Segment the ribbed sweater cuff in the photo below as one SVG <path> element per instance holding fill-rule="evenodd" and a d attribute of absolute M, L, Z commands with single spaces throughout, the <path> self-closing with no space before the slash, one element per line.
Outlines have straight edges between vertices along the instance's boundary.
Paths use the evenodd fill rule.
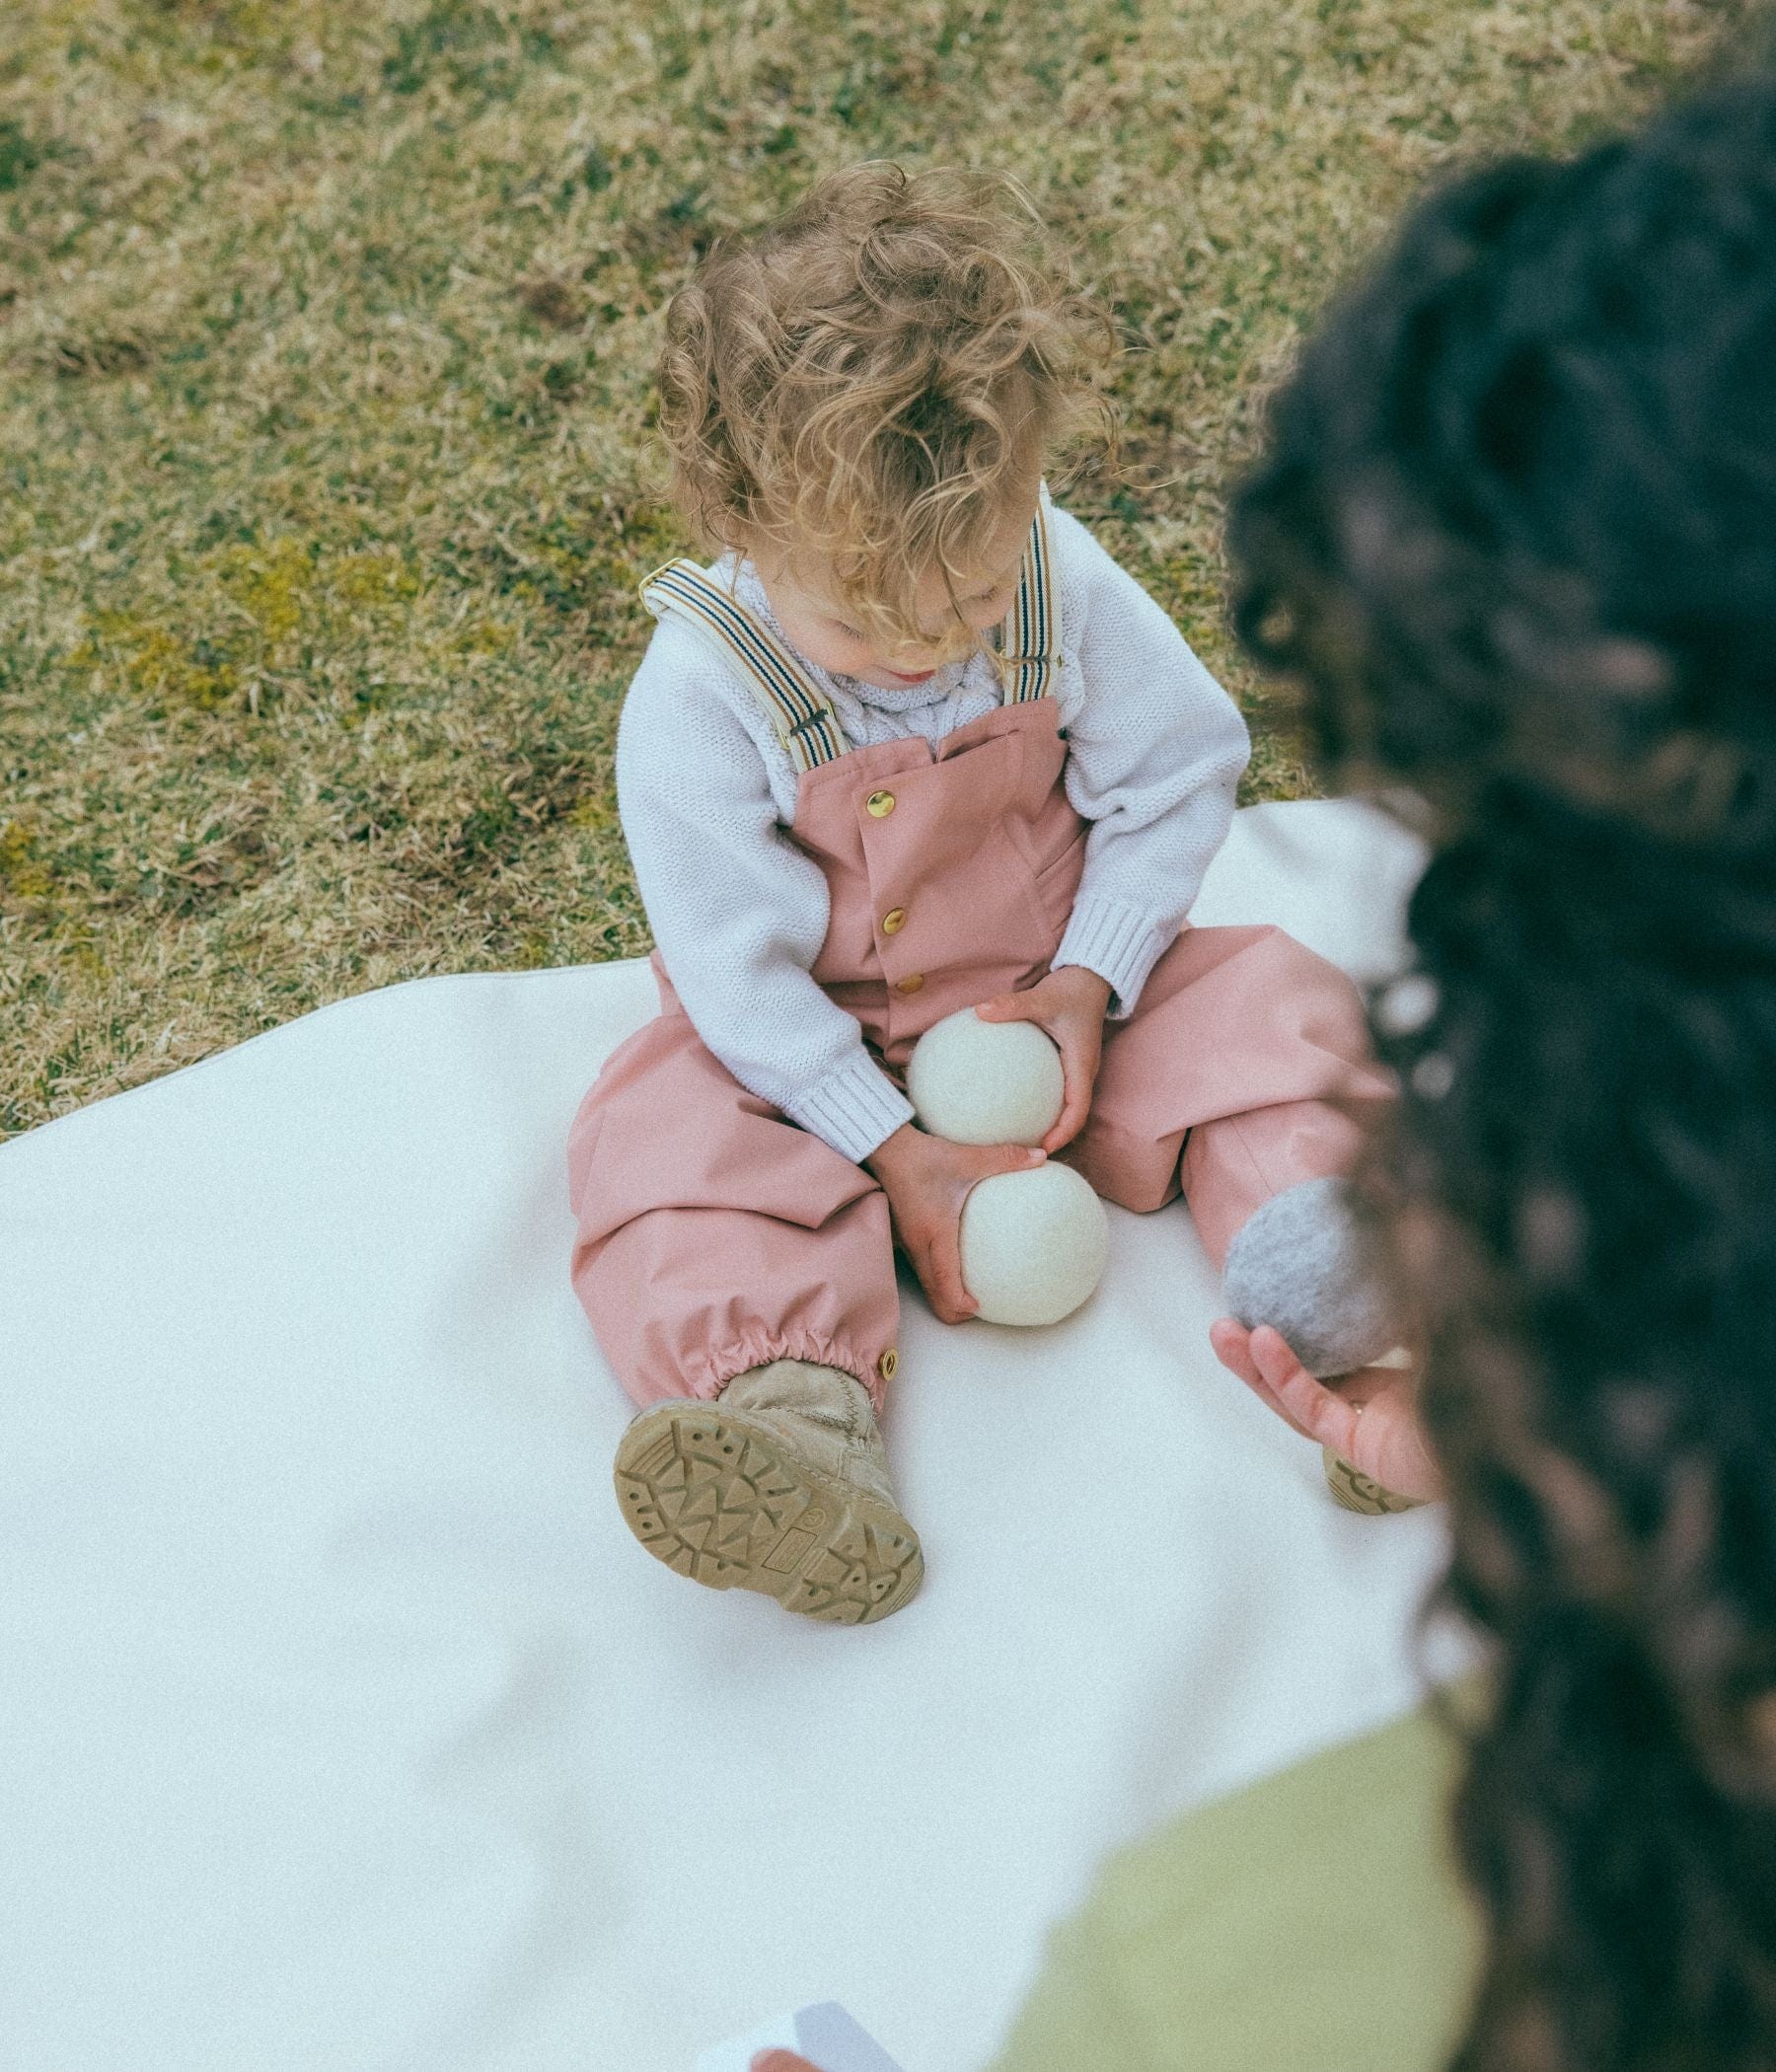
<path fill-rule="evenodd" d="M 1096 973 L 1113 988 L 1112 1015 L 1119 1019 L 1131 1013 L 1155 963 L 1176 936 L 1176 927 L 1122 903 L 1090 895 L 1077 900 L 1052 967 L 1080 966 Z"/>
<path fill-rule="evenodd" d="M 865 1056 L 833 1072 L 784 1108 L 791 1119 L 853 1163 L 859 1164 L 902 1125 L 914 1119 L 914 1109 L 885 1073 Z"/>

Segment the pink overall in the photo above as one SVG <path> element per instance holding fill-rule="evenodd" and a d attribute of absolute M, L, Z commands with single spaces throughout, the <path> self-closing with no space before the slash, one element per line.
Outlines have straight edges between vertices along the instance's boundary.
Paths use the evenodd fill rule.
<path fill-rule="evenodd" d="M 656 956 L 662 1014 L 613 1055 L 580 1108 L 568 1146 L 571 1200 L 578 1221 L 572 1278 L 606 1357 L 636 1403 L 715 1394 L 738 1372 L 787 1356 L 853 1373 L 878 1406 L 897 1366 L 898 1297 L 887 1200 L 871 1176 L 742 1087 L 702 1044 Z M 831 924 L 813 977 L 856 1018 L 875 1058 L 899 1079 L 918 1036 L 946 1015 L 1041 979 L 1058 949 L 1081 878 L 1087 830 L 1062 785 L 1067 748 L 1050 696 L 991 711 L 934 745 L 915 737 L 843 753 L 802 773 L 791 838 L 823 867 L 831 892 Z M 1387 1097 L 1385 1078 L 1368 1060 L 1366 1019 L 1355 987 L 1336 969 L 1274 927 L 1187 927 L 1153 970 L 1131 1018 L 1109 1023 L 1090 1121 L 1065 1155 L 1106 1200 L 1143 1213 L 1184 1194 L 1205 1247 L 1219 1268 L 1233 1234 L 1263 1201 L 1299 1181 L 1348 1170 L 1360 1143 L 1362 1106 Z"/>

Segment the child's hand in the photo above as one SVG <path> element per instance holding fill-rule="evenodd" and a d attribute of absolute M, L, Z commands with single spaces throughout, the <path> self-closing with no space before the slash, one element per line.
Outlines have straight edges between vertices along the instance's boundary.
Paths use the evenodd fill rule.
<path fill-rule="evenodd" d="M 1336 1390 L 1307 1372 L 1277 1331 L 1265 1325 L 1250 1331 L 1233 1318 L 1222 1318 L 1211 1328 L 1211 1342 L 1221 1362 L 1300 1434 L 1329 1448 L 1360 1473 L 1398 1497 L 1437 1502 L 1444 1494 L 1443 1479 L 1429 1448 L 1417 1411 L 1418 1375 L 1409 1369 L 1373 1367 L 1340 1379 Z"/>
<path fill-rule="evenodd" d="M 864 1163 L 881 1184 L 889 1201 L 895 1240 L 913 1266 L 934 1313 L 945 1323 L 960 1323 L 979 1307 L 965 1286 L 961 1268 L 959 1228 L 963 1206 L 972 1187 L 987 1178 L 1045 1163 L 1044 1151 L 1018 1146 L 969 1147 L 931 1136 L 910 1124 L 901 1126 Z"/>
<path fill-rule="evenodd" d="M 1081 966 L 1069 966 L 1053 972 L 1028 990 L 996 998 L 976 1009 L 981 1019 L 992 1022 L 1029 1021 L 1044 1029 L 1062 1052 L 1066 1098 L 1061 1116 L 1041 1145 L 1045 1152 L 1056 1152 L 1075 1138 L 1087 1119 L 1102 1053 L 1104 1023 L 1113 991 L 1107 981 Z"/>

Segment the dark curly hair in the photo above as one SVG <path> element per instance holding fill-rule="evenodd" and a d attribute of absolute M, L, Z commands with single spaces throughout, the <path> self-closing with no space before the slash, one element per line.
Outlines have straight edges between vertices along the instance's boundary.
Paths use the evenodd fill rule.
<path fill-rule="evenodd" d="M 1382 788 L 1431 835 L 1433 858 L 1409 911 L 1420 981 L 1375 1002 L 1376 1037 L 1405 1093 L 1362 1184 L 1427 1332 L 1426 1421 L 1450 1485 L 1454 1553 L 1444 1596 L 1497 1642 L 1497 1676 L 1456 1802 L 1456 1845 L 1488 1933 L 1459 2072 L 1765 2072 L 1776 2065 L 1776 82 L 1762 74 L 1705 86 L 1637 135 L 1563 163 L 1517 160 L 1466 175 L 1421 204 L 1376 271 L 1334 311 L 1272 405 L 1269 452 L 1237 493 L 1230 526 L 1237 624 L 1250 649 L 1300 687 L 1306 732 L 1332 777 Z"/>

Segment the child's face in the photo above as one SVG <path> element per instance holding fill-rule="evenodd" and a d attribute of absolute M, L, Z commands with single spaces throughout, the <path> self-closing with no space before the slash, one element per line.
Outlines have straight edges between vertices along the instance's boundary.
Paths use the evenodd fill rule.
<path fill-rule="evenodd" d="M 909 689 L 928 680 L 938 668 L 975 650 L 980 634 L 1002 621 L 1015 598 L 1022 558 L 1036 508 L 1037 490 L 1033 481 L 1027 495 L 1011 503 L 973 566 L 957 571 L 954 588 L 962 617 L 953 609 L 940 571 L 932 571 L 920 585 L 914 601 L 925 637 L 918 643 L 885 650 L 867 641 L 836 599 L 828 566 L 817 549 L 789 557 L 767 550 L 752 556 L 777 622 L 795 648 L 822 668 L 883 690 Z"/>

